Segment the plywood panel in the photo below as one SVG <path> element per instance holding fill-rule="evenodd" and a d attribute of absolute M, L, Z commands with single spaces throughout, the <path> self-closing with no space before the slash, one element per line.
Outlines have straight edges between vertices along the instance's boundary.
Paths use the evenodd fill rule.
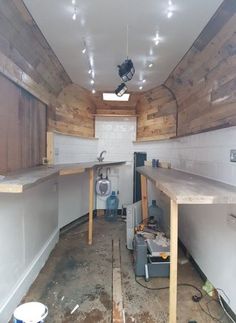
<path fill-rule="evenodd" d="M 235 107 L 236 101 L 236 36 L 235 32 L 236 18 L 236 2 L 232 0 L 225 0 L 193 45 L 189 51 L 168 78 L 166 84 L 174 92 L 178 102 L 178 124 L 177 135 L 180 136 L 207 131 L 214 129 L 236 125 L 236 111 Z"/>
<path fill-rule="evenodd" d="M 42 162 L 42 158 L 45 156 L 46 142 L 45 138 L 46 134 L 46 106 L 24 90 L 21 89 L 5 77 L 0 75 L 0 126 L 0 172 L 3 173 L 9 172 L 20 169 L 40 165 Z"/>

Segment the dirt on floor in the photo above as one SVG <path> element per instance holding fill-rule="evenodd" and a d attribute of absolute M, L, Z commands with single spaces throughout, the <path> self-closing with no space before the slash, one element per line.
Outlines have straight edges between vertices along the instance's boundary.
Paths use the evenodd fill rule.
<path fill-rule="evenodd" d="M 94 220 L 94 238 L 92 247 L 87 244 L 87 224 L 79 225 L 62 234 L 56 247 L 22 302 L 39 301 L 48 306 L 49 314 L 45 322 L 56 323 L 70 323 L 74 322 L 87 323 L 112 323 L 112 240 L 120 240 L 121 250 L 121 264 L 124 305 L 126 323 L 163 323 L 168 322 L 168 290 L 152 290 L 142 287 L 136 282 L 133 267 L 133 255 L 126 247 L 126 224 L 120 220 L 114 223 L 107 222 L 100 216 Z M 216 322 L 203 312 L 200 306 L 217 318 L 222 318 L 221 322 L 229 322 L 223 314 L 222 310 L 217 302 L 211 300 L 207 295 L 199 304 L 192 301 L 192 296 L 198 293 L 192 287 L 178 287 L 178 322 L 187 323 L 192 320 L 198 323 L 205 323 Z M 201 289 L 203 283 L 198 274 L 190 263 L 179 265 L 178 282 L 192 284 Z M 149 282 L 145 282 L 143 278 L 136 279 L 145 286 L 152 288 L 168 285 L 168 278 L 152 278 Z"/>

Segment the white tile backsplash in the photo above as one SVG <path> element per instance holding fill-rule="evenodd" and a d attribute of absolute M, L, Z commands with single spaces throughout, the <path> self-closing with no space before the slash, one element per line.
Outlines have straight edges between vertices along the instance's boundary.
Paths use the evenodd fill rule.
<path fill-rule="evenodd" d="M 73 163 L 84 162 L 94 161 L 97 159 L 98 151 L 98 140 L 94 139 L 86 139 L 78 137 L 71 136 L 54 133 L 54 156 L 56 164 Z"/>

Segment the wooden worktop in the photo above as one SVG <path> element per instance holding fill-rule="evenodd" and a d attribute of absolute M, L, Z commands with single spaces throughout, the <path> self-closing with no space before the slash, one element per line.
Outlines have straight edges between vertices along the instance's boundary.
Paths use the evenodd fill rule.
<path fill-rule="evenodd" d="M 236 187 L 203 177 L 184 172 L 171 169 L 154 168 L 146 166 L 136 168 L 138 172 L 146 177 L 150 180 L 155 183 L 156 187 L 163 192 L 178 204 L 236 204 Z"/>
<path fill-rule="evenodd" d="M 113 162 L 107 161 L 100 163 L 96 161 L 94 162 L 80 163 L 72 164 L 68 164 L 52 165 L 35 167 L 16 172 L 6 175 L 4 179 L 0 181 L 0 193 L 21 193 L 27 189 L 51 178 L 59 176 L 69 175 L 83 173 L 87 169 L 112 165 L 117 165 L 125 163 L 124 161 Z"/>

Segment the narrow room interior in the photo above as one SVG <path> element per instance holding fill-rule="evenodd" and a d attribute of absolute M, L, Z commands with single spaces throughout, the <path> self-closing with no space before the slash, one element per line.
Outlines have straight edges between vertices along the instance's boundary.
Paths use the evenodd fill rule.
<path fill-rule="evenodd" d="M 236 20 L 236 0 L 151 0 L 144 2 L 137 0 L 122 1 L 60 0 L 0 0 L 0 267 L 0 323 L 133 323 L 236 323 Z"/>

